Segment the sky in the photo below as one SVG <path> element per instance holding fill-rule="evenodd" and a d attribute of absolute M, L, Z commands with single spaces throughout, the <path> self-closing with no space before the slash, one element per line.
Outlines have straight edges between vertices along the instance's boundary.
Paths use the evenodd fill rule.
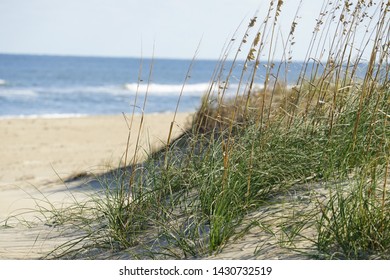
<path fill-rule="evenodd" d="M 258 10 L 260 19 L 268 8 L 269 0 L 105 0 L 0 0 L 0 53 L 30 54 L 132 57 L 148 57 L 189 59 L 193 57 L 200 42 L 197 58 L 206 59 L 218 59 L 225 42 L 229 40 L 242 21 L 244 28 Z M 296 33 L 296 40 L 304 46 L 310 38 L 323 0 L 304 0 L 299 13 L 301 18 Z M 277 26 L 285 33 L 288 32 L 300 0 L 286 0 L 282 12 L 283 16 Z M 294 51 L 294 60 L 300 60 L 304 58 L 307 48 L 298 45 Z"/>

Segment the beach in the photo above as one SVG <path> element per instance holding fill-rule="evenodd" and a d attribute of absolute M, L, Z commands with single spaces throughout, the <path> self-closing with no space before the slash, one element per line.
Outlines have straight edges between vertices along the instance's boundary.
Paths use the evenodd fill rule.
<path fill-rule="evenodd" d="M 197 1 L 180 5 L 168 0 L 159 5 L 118 4 L 97 3 L 92 7 L 88 1 L 67 1 L 65 6 L 37 0 L 33 7 L 14 1 L 3 1 L 0 31 L 3 39 L 0 51 L 0 262 L 3 275 L 27 273 L 29 278 L 36 272 L 50 276 L 87 270 L 87 277 L 110 279 L 114 273 L 118 276 L 240 276 L 251 275 L 280 277 L 282 270 L 302 279 L 310 270 L 310 277 L 317 276 L 319 269 L 297 269 L 295 265 L 282 269 L 271 260 L 319 260 L 357 260 L 368 260 L 375 264 L 352 269 L 339 264 L 321 268 L 327 278 L 352 271 L 358 276 L 387 271 L 374 261 L 390 259 L 390 92 L 389 88 L 390 50 L 390 1 L 325 1 L 322 6 L 310 1 L 257 1 L 256 7 Z M 10 269 L 9 260 L 84 260 L 117 260 L 109 275 L 81 264 L 78 269 L 16 265 Z M 209 261 L 203 267 L 196 265 L 177 274 L 178 262 L 170 262 L 175 268 L 166 270 L 160 260 Z M 132 261 L 154 260 L 152 265 Z M 196 11 L 202 20 L 191 20 Z M 137 42 L 140 34 L 145 34 L 145 41 Z"/>
<path fill-rule="evenodd" d="M 2 131 L 0 157 L 0 190 L 12 187 L 31 185 L 37 186 L 63 180 L 84 172 L 99 173 L 118 167 L 123 163 L 127 143 L 129 115 L 126 121 L 124 116 L 94 116 L 70 118 L 42 118 L 0 119 L 0 131 Z M 141 146 L 147 150 L 150 141 L 151 149 L 157 149 L 167 140 L 170 124 L 173 118 L 173 114 L 152 114 L 145 116 L 141 138 Z M 129 155 L 133 154 L 141 116 L 135 116 L 132 129 L 129 150 Z M 189 114 L 184 113 L 176 115 L 175 136 L 184 129 Z M 139 160 L 143 159 L 145 154 L 140 149 Z"/>
<path fill-rule="evenodd" d="M 83 175 L 98 175 L 123 166 L 129 131 L 131 116 L 116 115 L 118 116 L 97 116 L 50 118 L 24 118 L 0 119 L 1 142 L 0 159 L 0 221 L 19 209 L 26 209 L 31 207 L 36 203 L 28 197 L 35 193 L 50 191 L 64 187 L 64 181 Z M 170 126 L 173 119 L 173 113 L 145 115 L 140 136 L 140 148 L 137 154 L 137 161 L 139 162 L 146 158 L 147 153 L 157 150 L 166 143 Z M 134 154 L 141 119 L 141 115 L 135 115 L 131 130 L 128 155 L 131 161 Z M 173 138 L 179 135 L 185 130 L 190 115 L 186 113 L 178 113 L 173 128 Z M 63 199 L 60 194 L 57 199 Z"/>

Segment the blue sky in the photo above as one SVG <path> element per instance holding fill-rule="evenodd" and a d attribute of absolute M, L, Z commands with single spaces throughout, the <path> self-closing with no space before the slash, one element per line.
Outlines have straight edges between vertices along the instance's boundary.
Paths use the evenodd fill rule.
<path fill-rule="evenodd" d="M 0 0 L 0 53 L 48 54 L 73 55 L 139 57 L 141 53 L 145 57 L 151 57 L 155 45 L 155 56 L 166 58 L 191 58 L 194 54 L 198 44 L 202 38 L 198 58 L 217 59 L 225 42 L 233 33 L 243 19 L 246 26 L 249 19 L 259 10 L 259 19 L 268 9 L 269 0 L 105 0 Z M 301 46 L 307 45 L 310 38 L 323 0 L 303 0 L 303 4 L 299 14 L 302 18 L 297 28 L 296 39 L 301 45 L 296 47 L 294 51 L 294 59 L 299 60 L 303 59 L 307 49 Z M 287 35 L 296 9 L 300 0 L 286 0 L 282 20 L 278 23 L 283 33 Z"/>

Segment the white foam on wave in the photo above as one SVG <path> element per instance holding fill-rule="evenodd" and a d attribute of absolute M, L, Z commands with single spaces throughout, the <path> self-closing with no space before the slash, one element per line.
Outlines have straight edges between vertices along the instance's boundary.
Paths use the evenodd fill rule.
<path fill-rule="evenodd" d="M 225 83 L 219 83 L 215 82 L 210 89 L 210 83 L 187 84 L 183 85 L 175 84 L 156 84 L 152 83 L 148 85 L 144 84 L 131 83 L 124 86 L 126 90 L 132 93 L 136 93 L 138 90 L 138 93 L 142 94 L 148 91 L 148 94 L 158 96 L 179 96 L 179 95 L 183 89 L 183 96 L 189 96 L 200 97 L 204 95 L 210 90 L 212 95 L 218 94 L 223 92 L 226 97 L 234 97 L 237 93 L 242 96 L 248 90 L 246 84 L 242 84 L 239 89 L 239 84 L 233 83 L 229 84 L 225 87 Z M 264 84 L 254 84 L 252 89 L 260 90 L 264 88 Z"/>
<path fill-rule="evenodd" d="M 40 96 L 51 95 L 71 95 L 76 96 L 80 94 L 89 95 L 99 94 L 125 97 L 133 95 L 137 92 L 142 95 L 148 92 L 149 95 L 156 96 L 163 96 L 178 97 L 183 90 L 183 96 L 190 97 L 200 97 L 207 93 L 210 89 L 210 84 L 208 83 L 187 84 L 183 86 L 182 84 L 160 84 L 156 83 L 146 84 L 129 83 L 122 86 L 116 85 L 88 86 L 58 87 L 21 88 L 3 87 L 0 88 L 0 97 L 19 100 L 37 98 Z M 212 94 L 220 93 L 225 90 L 226 97 L 237 94 L 238 84 L 231 84 L 225 89 L 223 84 L 214 84 L 211 90 Z M 245 88 L 243 84 L 239 90 L 239 94 L 244 94 Z M 260 90 L 263 86 L 259 84 L 254 87 Z"/>
<path fill-rule="evenodd" d="M 6 85 L 7 83 L 5 80 L 1 79 L 0 80 L 0 86 Z"/>
<path fill-rule="evenodd" d="M 43 88 L 39 90 L 43 92 L 48 92 L 58 94 L 90 93 L 105 94 L 113 94 L 111 95 L 125 94 L 126 91 L 122 88 L 118 86 L 78 86 L 74 87 L 66 87 L 60 88 L 62 87 Z"/>
<path fill-rule="evenodd" d="M 184 85 L 180 84 L 154 84 L 156 83 L 146 84 L 129 83 L 124 85 L 125 89 L 133 93 L 137 92 L 141 93 L 145 93 L 147 90 L 149 94 L 160 95 L 179 95 L 183 89 L 183 93 L 193 95 L 201 95 L 205 93 L 209 87 L 209 83 L 188 84 Z"/>
<path fill-rule="evenodd" d="M 29 89 L 15 89 L 8 88 L 4 89 L 1 89 L 0 92 L 0 97 L 6 97 L 11 98 L 18 97 L 16 98 L 31 97 L 35 97 L 39 94 L 33 90 Z"/>

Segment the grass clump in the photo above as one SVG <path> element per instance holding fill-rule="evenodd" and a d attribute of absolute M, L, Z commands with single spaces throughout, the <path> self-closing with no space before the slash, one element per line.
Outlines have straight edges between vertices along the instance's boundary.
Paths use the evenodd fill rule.
<path fill-rule="evenodd" d="M 389 256 L 390 240 L 389 216 L 390 206 L 388 197 L 385 195 L 386 189 L 382 186 L 378 186 L 376 181 L 366 182 L 366 177 L 361 175 L 358 180 L 352 182 L 348 190 L 338 189 L 331 195 L 329 201 L 322 206 L 322 214 L 318 222 L 318 248 L 326 258 L 349 259 L 371 259 L 386 258 Z"/>

